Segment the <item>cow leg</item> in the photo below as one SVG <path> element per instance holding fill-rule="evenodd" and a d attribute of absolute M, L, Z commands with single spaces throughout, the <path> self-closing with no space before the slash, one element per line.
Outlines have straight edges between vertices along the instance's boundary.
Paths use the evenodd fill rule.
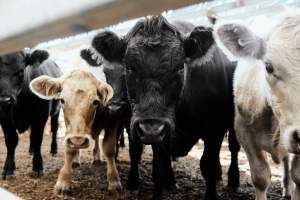
<path fill-rule="evenodd" d="M 15 128 L 10 121 L 6 121 L 2 123 L 1 124 L 4 134 L 5 138 L 5 142 L 7 149 L 7 155 L 3 171 L 2 176 L 3 174 L 3 179 L 14 177 L 15 163 L 15 149 L 18 144 L 18 135 Z"/>
<path fill-rule="evenodd" d="M 81 150 L 79 149 L 80 150 L 76 151 L 73 159 L 72 166 L 73 169 L 80 167 L 81 163 L 81 158 L 80 160 L 81 156 Z"/>
<path fill-rule="evenodd" d="M 95 144 L 93 151 L 93 164 L 96 165 L 100 165 L 101 163 L 101 157 L 99 145 L 99 135 L 94 138 Z"/>
<path fill-rule="evenodd" d="M 284 157 L 281 164 L 282 164 L 282 168 L 283 172 L 282 181 L 283 193 L 282 191 L 283 198 L 290 199 L 292 195 L 293 185 L 293 183 L 290 174 L 290 170 L 289 155 L 288 155 Z"/>
<path fill-rule="evenodd" d="M 29 154 L 32 155 L 33 153 L 33 147 L 32 142 L 31 129 L 30 132 L 30 140 L 29 144 L 30 142 L 29 149 Z"/>
<path fill-rule="evenodd" d="M 143 150 L 143 144 L 136 138 L 133 140 L 130 136 L 129 139 L 129 145 L 130 163 L 130 171 L 128 177 L 127 184 L 127 188 L 130 190 L 137 190 L 139 186 L 139 171 L 138 166 L 141 159 L 141 157 Z M 128 128 L 127 130 L 129 130 Z"/>
<path fill-rule="evenodd" d="M 31 132 L 33 149 L 33 153 L 32 170 L 36 173 L 37 177 L 41 176 L 43 173 L 43 161 L 41 153 L 41 148 L 43 137 L 44 128 L 47 121 L 48 116 L 46 115 L 44 116 L 37 116 L 36 120 L 32 123 Z"/>
<path fill-rule="evenodd" d="M 58 113 L 52 116 L 51 119 L 51 131 L 52 135 L 51 150 L 50 152 L 52 156 L 56 156 L 57 152 L 57 133 L 59 126 L 59 111 Z"/>
<path fill-rule="evenodd" d="M 121 190 L 122 188 L 118 172 L 116 166 L 115 159 L 116 149 L 116 145 L 117 139 L 116 141 L 117 130 L 117 126 L 114 127 L 106 128 L 104 137 L 102 145 L 103 152 L 106 159 L 107 165 L 107 176 L 108 186 L 108 190 L 112 191 Z"/>
<path fill-rule="evenodd" d="M 245 151 L 249 162 L 251 174 L 252 181 L 255 187 L 256 200 L 267 200 L 267 190 L 270 184 L 271 180 L 271 173 L 266 157 L 265 153 L 263 151 L 259 150 L 253 145 L 252 144 L 250 140 L 248 144 L 249 145 L 244 146 Z"/>
<path fill-rule="evenodd" d="M 236 137 L 236 134 L 233 127 L 229 129 L 229 134 L 228 138 L 229 142 L 229 149 L 231 153 L 231 161 L 230 166 L 228 172 L 228 187 L 232 189 L 234 190 L 232 191 L 237 191 L 237 190 L 240 185 L 240 179 L 238 163 L 238 153 L 240 149 L 240 145 Z"/>
<path fill-rule="evenodd" d="M 206 187 L 205 200 L 213 200 L 217 199 L 216 182 L 218 177 L 219 155 L 221 147 L 222 142 L 224 137 L 224 131 L 219 131 L 221 132 L 215 132 L 210 134 L 215 137 L 209 137 L 204 139 L 204 151 L 200 161 L 200 168 L 203 176 L 206 182 Z"/>
<path fill-rule="evenodd" d="M 300 157 L 299 155 L 295 155 L 292 161 L 291 172 L 291 176 L 295 184 L 295 189 L 293 195 L 292 200 L 300 200 Z"/>
<path fill-rule="evenodd" d="M 167 148 L 166 143 L 161 144 L 157 145 L 152 145 L 153 155 L 153 161 L 152 176 L 154 184 L 154 190 L 153 199 L 159 199 L 161 195 L 162 191 L 162 189 L 170 189 L 174 188 L 175 184 L 175 180 L 173 170 L 171 164 L 171 159 L 169 151 Z"/>
<path fill-rule="evenodd" d="M 119 146 L 120 146 L 123 147 L 125 147 L 121 145 L 121 140 L 124 133 L 123 134 L 124 130 L 124 125 L 121 123 L 119 123 L 117 131 L 117 135 L 116 138 L 117 136 L 116 151 L 116 156 L 115 158 L 117 159 L 119 151 Z M 119 141 L 120 141 L 120 145 L 119 145 Z"/>
<path fill-rule="evenodd" d="M 124 133 L 124 129 L 123 125 L 121 131 L 120 129 L 120 134 L 119 139 L 120 137 L 119 141 L 120 143 L 120 147 L 123 148 L 125 147 L 125 140 Z"/>
<path fill-rule="evenodd" d="M 72 168 L 72 164 L 73 160 L 79 153 L 79 151 L 77 150 L 73 150 L 66 148 L 65 151 L 65 155 L 64 164 L 61 170 L 60 171 L 57 181 L 54 188 L 55 188 L 55 192 L 58 194 L 64 194 L 68 192 L 69 192 L 71 184 Z"/>

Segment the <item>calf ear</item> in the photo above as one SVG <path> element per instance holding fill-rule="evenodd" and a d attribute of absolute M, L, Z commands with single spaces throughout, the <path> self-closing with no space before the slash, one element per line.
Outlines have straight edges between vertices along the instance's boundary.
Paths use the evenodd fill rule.
<path fill-rule="evenodd" d="M 111 62 L 117 62 L 121 63 L 124 56 L 126 45 L 124 41 L 125 40 L 120 39 L 115 33 L 109 31 L 105 31 L 98 34 L 93 38 L 92 43 L 92 47 L 108 61 Z"/>
<path fill-rule="evenodd" d="M 224 52 L 227 56 L 240 58 L 245 57 L 252 57 L 258 59 L 262 59 L 265 54 L 265 44 L 263 39 L 254 34 L 250 29 L 245 26 L 240 24 L 229 23 L 227 24 L 220 25 L 215 28 L 214 34 L 217 44 Z"/>
<path fill-rule="evenodd" d="M 213 29 L 209 27 L 205 27 L 199 26 L 197 28 L 196 26 L 187 38 L 186 38 L 184 42 L 184 46 L 185 56 L 188 58 L 194 59 L 196 58 L 200 58 L 205 55 L 214 42 L 213 36 L 212 33 Z"/>
<path fill-rule="evenodd" d="M 60 94 L 62 90 L 62 85 L 60 80 L 56 78 L 49 77 L 49 76 L 44 75 L 34 79 L 30 82 L 30 87 L 31 91 L 39 97 L 47 100 L 55 99 L 59 98 Z"/>
<path fill-rule="evenodd" d="M 30 65 L 33 66 L 41 64 L 44 60 L 48 59 L 49 55 L 50 54 L 46 51 L 42 50 L 35 50 L 34 52 L 30 53 L 25 53 L 25 64 L 26 66 Z"/>
<path fill-rule="evenodd" d="M 113 96 L 113 90 L 111 86 L 109 84 L 101 82 L 101 83 L 98 84 L 98 95 L 100 99 L 104 106 L 107 106 L 108 103 Z"/>

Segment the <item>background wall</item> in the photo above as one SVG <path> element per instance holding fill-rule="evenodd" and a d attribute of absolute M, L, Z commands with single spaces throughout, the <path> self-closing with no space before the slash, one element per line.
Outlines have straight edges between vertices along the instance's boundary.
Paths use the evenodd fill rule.
<path fill-rule="evenodd" d="M 0 40 L 5 38 L 27 30 L 58 19 L 75 14 L 101 4 L 111 1 L 112 0 L 0 0 L 0 11 L 1 15 L 0 20 L 0 24 L 5 26 L 0 29 Z"/>

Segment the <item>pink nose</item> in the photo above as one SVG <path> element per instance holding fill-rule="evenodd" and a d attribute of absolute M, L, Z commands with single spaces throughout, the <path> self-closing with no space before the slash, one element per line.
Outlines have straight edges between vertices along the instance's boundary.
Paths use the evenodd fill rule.
<path fill-rule="evenodd" d="M 66 141 L 67 145 L 72 148 L 87 148 L 89 145 L 89 139 L 87 137 L 81 136 L 72 136 L 74 137 L 69 137 Z"/>

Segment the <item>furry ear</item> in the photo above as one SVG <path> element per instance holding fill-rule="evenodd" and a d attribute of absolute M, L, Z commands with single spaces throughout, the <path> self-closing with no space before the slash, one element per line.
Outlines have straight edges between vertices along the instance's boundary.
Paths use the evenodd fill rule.
<path fill-rule="evenodd" d="M 33 66 L 41 64 L 41 63 L 47 59 L 48 59 L 49 55 L 50 54 L 46 51 L 42 50 L 36 50 L 32 53 L 25 53 L 25 64 L 26 66 L 30 65 Z"/>
<path fill-rule="evenodd" d="M 121 39 L 114 33 L 109 31 L 105 31 L 98 34 L 93 38 L 92 43 L 92 47 L 108 61 L 111 62 L 117 62 L 121 63 L 125 53 L 126 47 L 125 41 Z"/>
<path fill-rule="evenodd" d="M 98 85 L 98 95 L 100 99 L 104 106 L 107 106 L 108 103 L 113 96 L 113 91 L 112 87 L 109 84 L 101 82 Z"/>
<path fill-rule="evenodd" d="M 205 27 L 199 26 L 197 28 L 196 26 L 187 38 L 186 38 L 184 42 L 184 46 L 185 56 L 188 58 L 194 59 L 196 58 L 200 58 L 206 54 L 206 53 L 212 45 L 213 45 L 214 41 L 212 33 L 213 29 L 209 27 Z"/>
<path fill-rule="evenodd" d="M 263 39 L 254 34 L 250 29 L 243 25 L 239 24 L 231 23 L 223 24 L 216 27 L 214 32 L 214 36 L 216 40 L 217 44 L 224 52 L 227 56 L 240 58 L 243 57 L 252 57 L 258 59 L 262 59 L 265 54 L 265 43 Z"/>
<path fill-rule="evenodd" d="M 90 66 L 94 67 L 101 66 L 103 62 L 103 60 L 102 56 L 98 53 L 94 51 L 92 51 L 92 50 L 88 48 L 86 49 L 81 50 L 80 54 L 81 58 L 87 62 Z"/>
<path fill-rule="evenodd" d="M 47 100 L 60 98 L 59 97 L 62 90 L 62 85 L 60 80 L 56 78 L 49 77 L 49 76 L 44 75 L 33 79 L 30 83 L 30 87 L 31 91 L 39 97 Z"/>

